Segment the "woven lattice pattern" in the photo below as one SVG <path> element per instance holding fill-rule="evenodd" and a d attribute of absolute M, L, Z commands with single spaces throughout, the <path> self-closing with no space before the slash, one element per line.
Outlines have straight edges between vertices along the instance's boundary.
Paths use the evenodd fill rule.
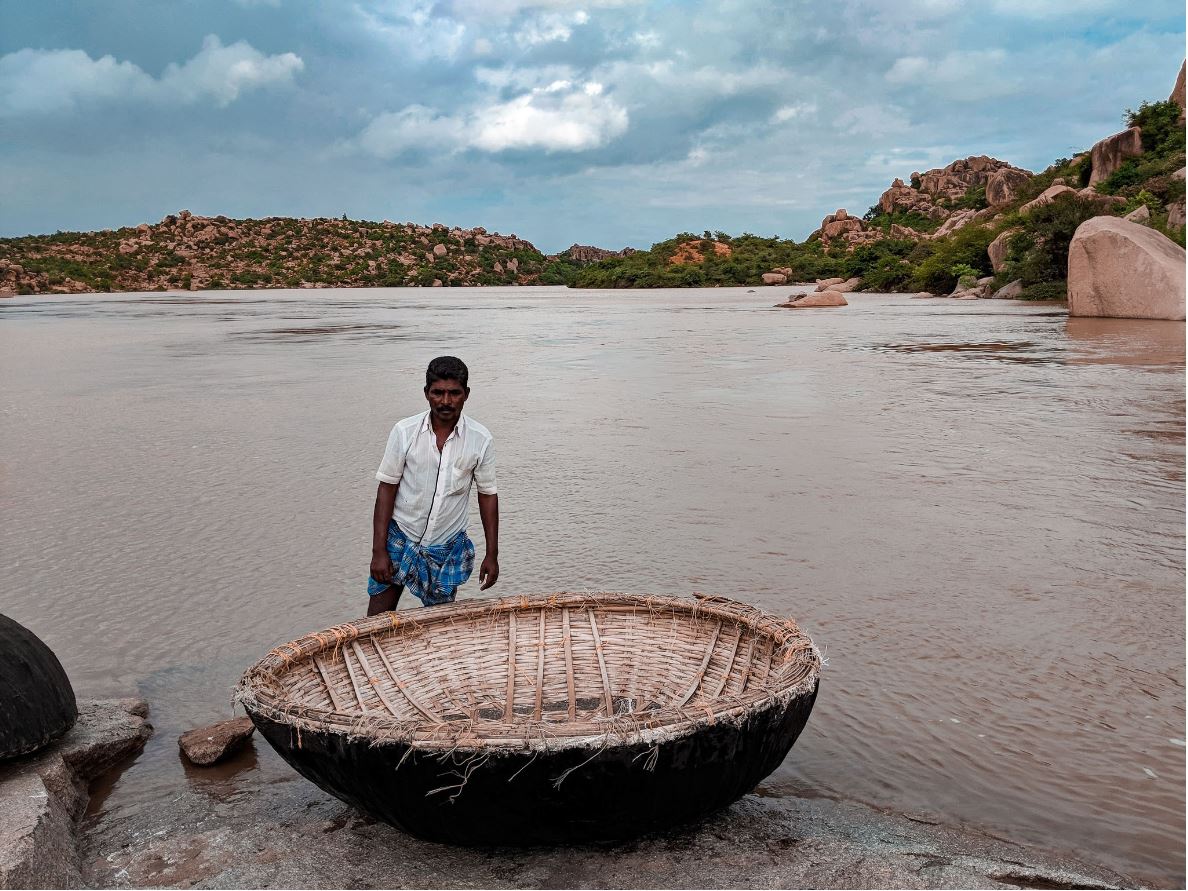
<path fill-rule="evenodd" d="M 766 701 L 813 689 L 821 661 L 811 642 L 795 624 L 721 597 L 688 599 L 653 595 L 561 593 L 462 603 L 407 613 L 389 613 L 341 626 L 277 647 L 246 673 L 236 697 L 248 708 L 301 727 L 337 728 L 355 735 L 415 739 L 450 746 L 518 744 L 651 732 L 676 733 L 700 723 L 739 718 Z"/>

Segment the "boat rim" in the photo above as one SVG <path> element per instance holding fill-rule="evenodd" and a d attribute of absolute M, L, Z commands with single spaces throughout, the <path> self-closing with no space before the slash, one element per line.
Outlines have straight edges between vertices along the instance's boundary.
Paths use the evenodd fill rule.
<path fill-rule="evenodd" d="M 741 725 L 753 716 L 815 692 L 823 659 L 810 638 L 794 622 L 724 596 L 695 593 L 691 596 L 621 592 L 557 592 L 472 600 L 435 606 L 430 609 L 389 612 L 334 626 L 277 646 L 244 672 L 233 697 L 250 714 L 290 728 L 299 747 L 302 733 L 333 733 L 379 745 L 396 742 L 430 752 L 557 751 L 574 748 L 599 749 L 614 746 L 654 746 L 693 734 L 706 727 L 726 724 Z M 663 707 L 646 719 L 628 716 L 604 717 L 585 722 L 500 721 L 401 719 L 379 712 L 347 713 L 284 701 L 270 690 L 277 677 L 293 663 L 364 636 L 401 628 L 414 633 L 457 619 L 478 620 L 509 612 L 545 608 L 633 606 L 643 610 L 660 609 L 684 613 L 690 618 L 704 616 L 735 623 L 772 638 L 772 672 L 763 686 L 736 696 L 719 695 L 715 702 L 694 707 Z"/>

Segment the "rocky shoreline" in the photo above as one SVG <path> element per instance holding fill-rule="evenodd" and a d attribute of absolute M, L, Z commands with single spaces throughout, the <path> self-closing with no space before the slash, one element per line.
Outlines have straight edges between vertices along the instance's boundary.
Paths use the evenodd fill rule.
<path fill-rule="evenodd" d="M 88 787 L 92 780 L 140 751 L 152 733 L 147 704 L 139 699 L 80 701 L 78 722 L 63 737 L 35 754 L 0 765 L 0 888 L 86 887 L 79 844 L 78 824 L 89 800 Z"/>
<path fill-rule="evenodd" d="M 1069 856 L 1027 848 L 971 829 L 951 827 L 930 816 L 882 811 L 860 803 L 817 797 L 778 796 L 762 787 L 719 815 L 696 826 L 626 844 L 545 849 L 466 849 L 423 842 L 364 816 L 293 774 L 246 789 L 235 772 L 254 767 L 257 754 L 250 748 L 217 773 L 180 776 L 177 790 L 154 805 L 80 823 L 90 780 L 141 750 L 152 731 L 141 699 L 82 702 L 77 727 L 51 747 L 0 771 L 0 888 L 39 887 L 845 887 L 1113 888 L 1138 886 L 1134 879 Z"/>

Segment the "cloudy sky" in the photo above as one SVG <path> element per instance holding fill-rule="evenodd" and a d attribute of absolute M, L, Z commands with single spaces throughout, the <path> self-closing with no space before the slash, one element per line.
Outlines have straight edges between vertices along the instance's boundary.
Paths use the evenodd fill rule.
<path fill-rule="evenodd" d="M 0 236 L 134 225 L 180 210 L 232 216 L 333 216 L 474 226 L 520 235 L 549 252 L 573 243 L 644 247 L 681 231 L 721 230 L 803 238 L 838 206 L 863 213 L 893 179 L 981 152 L 1036 170 L 1121 128 L 1123 109 L 1168 96 L 1185 51 L 1183 0 L 651 0 L 91 0 L 0 0 Z"/>

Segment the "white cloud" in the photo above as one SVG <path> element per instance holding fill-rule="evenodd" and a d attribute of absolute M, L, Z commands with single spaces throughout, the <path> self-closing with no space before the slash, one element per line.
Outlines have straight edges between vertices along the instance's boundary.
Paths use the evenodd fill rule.
<path fill-rule="evenodd" d="M 885 79 L 892 84 L 920 86 L 949 99 L 974 100 L 1010 95 L 1022 89 L 1025 81 L 1018 72 L 1018 65 L 1012 63 L 1003 49 L 953 51 L 934 61 L 921 56 L 907 56 L 897 59 L 886 73 Z"/>
<path fill-rule="evenodd" d="M 629 122 L 627 111 L 604 95 L 602 85 L 592 82 L 582 85 L 580 89 L 566 80 L 480 111 L 475 116 L 476 129 L 471 144 L 482 150 L 496 152 L 511 149 L 541 148 L 547 151 L 583 151 L 599 147 L 625 133 Z"/>
<path fill-rule="evenodd" d="M 589 20 L 588 14 L 582 9 L 567 15 L 555 13 L 545 14 L 529 20 L 513 32 L 517 43 L 523 46 L 534 46 L 554 42 L 567 42 L 572 35 L 574 27 L 586 24 Z"/>
<path fill-rule="evenodd" d="M 0 57 L 0 116 L 60 112 L 101 102 L 139 101 L 195 103 L 209 99 L 221 107 L 235 100 L 244 91 L 287 82 L 304 67 L 301 59 L 292 53 L 267 56 L 242 41 L 224 47 L 216 35 L 206 37 L 199 53 L 182 65 L 170 64 L 159 79 L 154 79 L 135 64 L 106 55 L 95 60 L 81 50 L 45 50 L 23 49 Z"/>
<path fill-rule="evenodd" d="M 467 21 L 505 20 L 524 13 L 538 10 L 559 11 L 571 11 L 583 15 L 586 8 L 615 8 L 640 4 L 640 0 L 448 0 L 440 5 L 441 10 L 452 18 Z"/>
<path fill-rule="evenodd" d="M 353 9 L 365 31 L 414 61 L 424 61 L 435 58 L 453 60 L 468 43 L 466 26 L 459 22 L 436 15 L 433 0 L 401 0 L 371 7 L 357 2 Z"/>
<path fill-rule="evenodd" d="M 815 115 L 817 111 L 817 106 L 812 103 L 795 103 L 782 107 L 776 110 L 772 116 L 771 121 L 777 124 L 801 118 L 809 117 Z"/>
<path fill-rule="evenodd" d="M 208 35 L 204 40 L 201 51 L 194 57 L 181 65 L 171 64 L 163 72 L 160 82 L 161 90 L 191 103 L 210 96 L 219 105 L 224 106 L 235 100 L 243 92 L 265 86 L 287 82 L 304 67 L 303 61 L 292 52 L 267 56 L 242 40 L 225 47 L 216 35 Z"/>
<path fill-rule="evenodd" d="M 491 153 L 513 150 L 539 149 L 548 152 L 579 152 L 601 147 L 624 133 L 630 123 L 626 110 L 605 94 L 602 85 L 596 82 L 576 83 L 566 80 L 559 80 L 503 102 L 496 102 L 456 115 L 440 114 L 431 109 L 416 105 L 377 117 L 361 133 L 357 141 L 360 148 L 378 157 L 389 158 L 408 152 L 427 149 L 460 151 L 470 149 Z"/>
<path fill-rule="evenodd" d="M 1115 0 L 994 0 L 992 5 L 995 12 L 1031 19 L 1047 19 L 1070 15 L 1083 16 L 1090 13 L 1100 12 L 1119 5 Z"/>
<path fill-rule="evenodd" d="M 559 81 L 574 80 L 578 77 L 575 68 L 564 65 L 550 65 L 537 67 L 506 67 L 496 68 L 480 67 L 475 69 L 474 76 L 479 83 L 499 91 L 510 90 L 525 92 L 540 88 Z"/>
<path fill-rule="evenodd" d="M 921 81 L 926 77 L 930 67 L 929 60 L 923 57 L 915 56 L 898 58 L 887 72 L 886 79 L 891 83 L 916 83 Z"/>
<path fill-rule="evenodd" d="M 460 119 L 440 114 L 429 108 L 419 105 L 412 105 L 398 112 L 382 114 L 371 121 L 358 137 L 359 145 L 367 152 L 376 156 L 386 158 L 418 150 L 453 151 L 466 141 L 466 123 Z"/>
<path fill-rule="evenodd" d="M 30 113 L 66 111 L 84 103 L 151 94 L 155 83 L 143 70 L 129 62 L 121 62 L 108 55 L 95 60 L 80 50 L 45 50 L 23 49 L 0 57 L 0 114 L 8 116 Z"/>
<path fill-rule="evenodd" d="M 835 117 L 834 124 L 842 133 L 869 138 L 879 138 L 910 129 L 909 121 L 905 112 L 896 106 L 879 104 L 856 106 L 844 110 Z"/>

